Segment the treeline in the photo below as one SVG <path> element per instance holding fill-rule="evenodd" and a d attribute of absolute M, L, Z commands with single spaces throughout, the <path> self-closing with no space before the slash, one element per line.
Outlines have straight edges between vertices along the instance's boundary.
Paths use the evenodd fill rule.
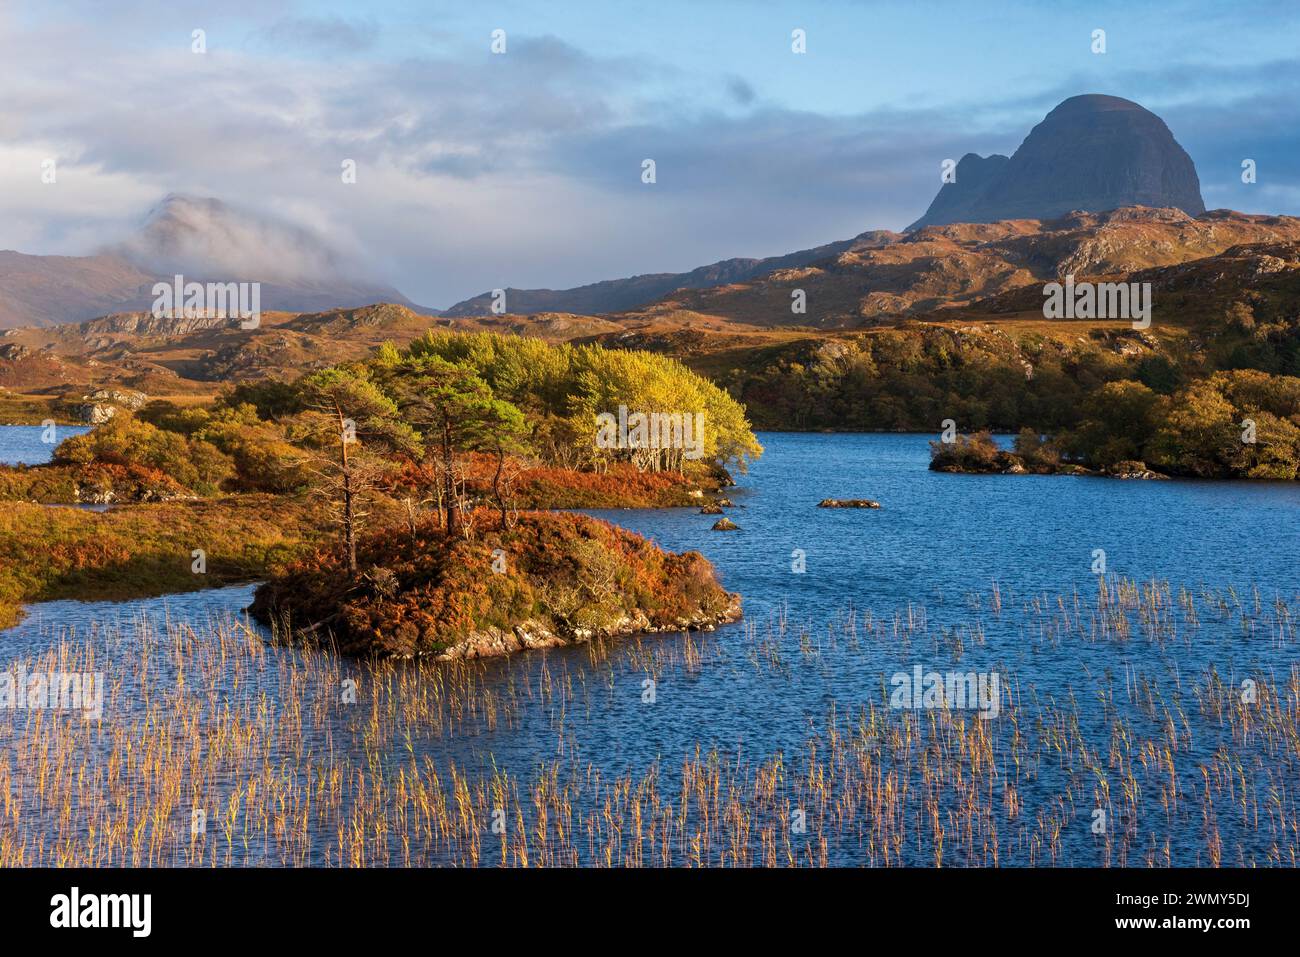
<path fill-rule="evenodd" d="M 999 458 L 991 440 L 967 447 L 936 447 L 939 465 L 973 471 L 998 470 L 997 464 L 1047 472 L 1066 464 L 1107 471 L 1124 462 L 1179 476 L 1295 479 L 1300 450 L 1300 318 L 1287 311 L 1238 303 L 1220 321 L 1195 325 L 1190 335 L 1100 329 L 1073 341 L 1027 332 L 1014 335 L 987 327 L 952 328 L 914 323 L 900 328 L 833 339 L 808 340 L 748 355 L 718 378 L 747 408 L 759 429 L 940 432 L 949 419 L 964 433 L 1024 431 L 1014 462 Z"/>
<path fill-rule="evenodd" d="M 599 473 L 604 491 L 619 480 L 610 469 L 650 473 L 695 471 L 712 476 L 728 466 L 742 468 L 761 451 L 738 402 L 676 361 L 659 356 L 595 347 L 551 346 L 539 340 L 488 334 L 429 334 L 401 350 L 388 343 L 367 360 L 315 371 L 293 382 L 267 381 L 237 385 L 209 409 L 155 400 L 134 415 L 124 410 L 92 432 L 66 440 L 54 452 L 55 469 L 75 467 L 75 483 L 114 475 L 129 476 L 134 487 L 154 483 L 158 497 L 176 497 L 175 491 L 202 496 L 232 492 L 293 493 L 316 489 L 335 505 L 349 567 L 356 569 L 356 536 L 376 496 L 400 505 L 412 530 L 425 510 L 435 511 L 446 534 L 473 534 L 479 506 L 490 506 L 502 528 L 510 524 L 520 501 L 521 475 L 537 476 L 523 498 L 527 505 L 564 474 Z M 597 445 L 598 416 L 618 414 L 620 407 L 635 412 L 701 416 L 697 458 L 677 448 Z M 684 492 L 660 482 L 658 491 L 678 505 Z"/>
<path fill-rule="evenodd" d="M 1254 370 L 1234 370 L 1191 382 L 1171 395 L 1161 395 L 1142 383 L 1127 380 L 1105 384 L 1088 396 L 1081 409 L 1082 421 L 1077 427 L 1062 434 L 1056 441 L 1065 455 L 1092 467 L 1106 468 L 1123 461 L 1140 461 L 1165 474 L 1210 478 L 1294 479 L 1300 476 L 1300 378 L 1267 374 Z"/>
<path fill-rule="evenodd" d="M 1002 450 L 988 432 L 932 443 L 932 469 L 951 471 L 1056 473 L 1081 467 L 1109 474 L 1132 475 L 1151 470 L 1167 475 L 1189 477 L 1294 480 L 1300 477 L 1300 378 L 1271 375 L 1251 369 L 1217 373 L 1192 383 L 1170 396 L 1161 396 L 1143 383 L 1127 380 L 1103 384 L 1083 402 L 1080 425 L 1048 438 L 1027 427 L 1018 434 L 1011 450 Z"/>
<path fill-rule="evenodd" d="M 1249 369 L 1284 376 L 1300 376 L 1300 318 L 1254 322 L 1240 303 L 1227 318 L 1190 336 L 1102 330 L 1071 340 L 1028 332 L 1014 334 L 980 327 L 960 329 L 911 322 L 900 328 L 830 339 L 810 339 L 737 355 L 733 365 L 715 377 L 746 408 L 756 429 L 938 432 L 944 419 L 954 419 L 962 430 L 1015 431 L 1027 427 L 1051 434 L 1080 426 L 1086 399 L 1108 382 L 1134 381 L 1167 398 L 1216 372 Z"/>
<path fill-rule="evenodd" d="M 590 470 L 617 458 L 637 462 L 652 470 L 668 462 L 682 468 L 684 460 L 671 449 L 601 449 L 592 440 L 597 415 L 618 415 L 621 405 L 633 413 L 703 414 L 705 426 L 701 459 L 742 468 L 762 451 L 751 430 L 744 407 L 727 392 L 672 358 L 646 352 L 608 349 L 597 346 L 550 345 L 541 340 L 484 333 L 463 334 L 431 332 L 410 344 L 406 353 L 413 358 L 435 357 L 475 371 L 496 395 L 525 410 L 535 426 L 535 449 L 552 465 Z M 380 361 L 397 362 L 393 350 L 381 351 Z"/>

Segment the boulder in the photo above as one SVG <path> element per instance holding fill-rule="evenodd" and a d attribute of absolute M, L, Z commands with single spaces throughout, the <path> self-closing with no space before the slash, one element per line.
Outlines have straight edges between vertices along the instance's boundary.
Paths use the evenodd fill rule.
<path fill-rule="evenodd" d="M 834 499 L 825 499 L 818 503 L 818 508 L 858 508 L 877 509 L 881 508 L 880 503 L 873 500 L 865 499 L 848 499 L 844 500 Z"/>
<path fill-rule="evenodd" d="M 711 528 L 715 531 L 724 531 L 739 530 L 739 526 L 727 518 L 723 517 L 718 520 Z"/>

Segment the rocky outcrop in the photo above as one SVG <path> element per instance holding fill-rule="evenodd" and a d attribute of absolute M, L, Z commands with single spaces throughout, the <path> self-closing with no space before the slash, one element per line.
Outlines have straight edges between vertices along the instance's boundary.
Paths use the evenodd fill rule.
<path fill-rule="evenodd" d="M 566 636 L 559 635 L 543 622 L 534 620 L 524 621 L 507 630 L 493 627 L 474 632 L 433 656 L 437 660 L 473 659 L 494 657 L 523 651 L 580 644 L 599 638 L 623 637 L 638 634 L 695 631 L 714 631 L 718 625 L 739 621 L 742 615 L 740 594 L 731 593 L 731 604 L 718 613 L 700 613 L 687 617 L 681 617 L 669 624 L 655 625 L 644 611 L 638 610 L 597 631 L 578 628 Z"/>
<path fill-rule="evenodd" d="M 712 527 L 712 531 L 730 531 L 739 530 L 739 527 L 729 519 L 724 517 L 718 520 Z"/>
<path fill-rule="evenodd" d="M 880 503 L 873 500 L 863 499 L 847 499 L 843 500 L 835 499 L 825 499 L 818 503 L 818 508 L 854 508 L 877 509 L 881 508 Z"/>
<path fill-rule="evenodd" d="M 74 406 L 74 413 L 80 421 L 93 425 L 98 425 L 108 421 L 121 409 L 135 411 L 143 407 L 148 402 L 148 396 L 143 393 L 128 390 L 110 389 L 100 389 L 83 396 L 84 402 Z"/>
<path fill-rule="evenodd" d="M 932 225 L 955 223 L 987 223 L 1015 219 L 1052 219 L 1076 210 L 1096 212 L 1128 206 L 1173 207 L 1196 217 L 1206 212 L 1194 163 L 1159 117 L 1128 99 L 1097 94 L 1070 97 L 1057 106 L 1029 134 L 1011 158 L 995 155 L 985 158 L 969 153 L 957 164 L 955 182 L 944 184 L 924 215 L 909 227 L 909 231 Z"/>

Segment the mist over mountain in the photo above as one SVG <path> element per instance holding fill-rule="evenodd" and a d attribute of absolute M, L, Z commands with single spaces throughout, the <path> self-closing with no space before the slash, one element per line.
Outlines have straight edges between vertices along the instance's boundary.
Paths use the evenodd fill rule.
<path fill-rule="evenodd" d="M 159 274 L 255 277 L 262 281 L 287 282 L 317 282 L 359 272 L 345 257 L 310 230 L 233 207 L 219 199 L 172 193 L 150 211 L 138 232 L 105 251 L 123 257 L 146 271 Z"/>
<path fill-rule="evenodd" d="M 320 236 L 307 229 L 235 207 L 213 198 L 170 193 L 147 214 L 139 230 L 90 257 L 38 256 L 0 250 L 0 328 L 55 325 L 82 321 L 111 313 L 147 310 L 153 303 L 152 285 L 181 273 L 190 282 L 260 282 L 262 310 L 319 312 L 389 301 L 431 315 L 437 311 L 417 306 L 392 286 L 365 275 L 364 270 Z"/>
<path fill-rule="evenodd" d="M 1072 97 L 1059 104 L 1034 128 L 1012 156 L 968 154 L 957 164 L 955 182 L 944 184 L 924 215 L 907 229 L 954 223 L 988 223 L 1011 219 L 1051 219 L 1073 211 L 1100 212 L 1127 206 L 1180 209 L 1194 217 L 1206 212 L 1194 163 L 1159 117 L 1134 102 L 1115 96 L 1091 94 Z"/>

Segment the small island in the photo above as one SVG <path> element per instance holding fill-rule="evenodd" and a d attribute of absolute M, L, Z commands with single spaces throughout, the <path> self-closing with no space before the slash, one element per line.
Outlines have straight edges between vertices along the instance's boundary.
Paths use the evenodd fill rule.
<path fill-rule="evenodd" d="M 374 533 L 358 543 L 357 561 L 364 572 L 354 576 L 339 549 L 324 547 L 281 570 L 259 588 L 250 611 L 257 620 L 304 640 L 324 639 L 346 654 L 389 657 L 478 658 L 640 633 L 712 629 L 741 618 L 741 597 L 721 588 L 709 563 L 697 552 L 667 553 L 638 535 L 582 515 L 537 512 L 520 515 L 517 521 L 484 529 L 471 538 L 449 533 L 437 522 L 424 521 L 405 534 Z M 494 516 L 478 515 L 471 517 L 488 525 Z"/>

